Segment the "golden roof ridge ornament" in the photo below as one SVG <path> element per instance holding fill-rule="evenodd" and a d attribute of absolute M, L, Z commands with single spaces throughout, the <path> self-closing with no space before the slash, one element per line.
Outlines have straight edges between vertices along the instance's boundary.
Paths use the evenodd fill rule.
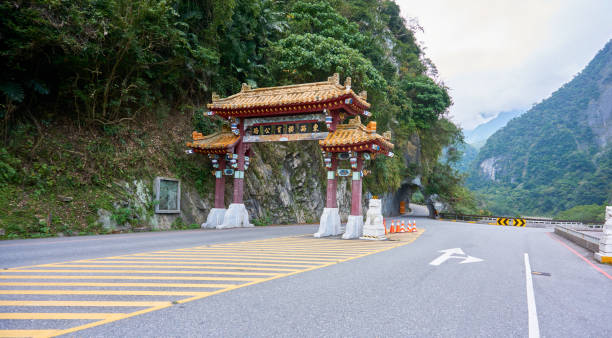
<path fill-rule="evenodd" d="M 347 92 L 350 91 L 351 87 L 351 77 L 346 77 L 344 84 L 345 88 L 346 88 Z"/>
<path fill-rule="evenodd" d="M 339 73 L 334 73 L 332 76 L 328 77 L 328 82 L 333 83 L 331 84 L 339 85 L 340 83 L 339 77 Z"/>

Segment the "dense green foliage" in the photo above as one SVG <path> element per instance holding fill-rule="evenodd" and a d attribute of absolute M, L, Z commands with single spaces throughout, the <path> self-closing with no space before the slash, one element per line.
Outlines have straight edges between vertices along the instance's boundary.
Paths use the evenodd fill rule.
<path fill-rule="evenodd" d="M 147 156 L 147 147 L 158 146 L 160 141 L 147 139 L 145 128 L 153 129 L 147 123 L 157 123 L 159 128 L 168 117 L 188 117 L 194 129 L 206 133 L 216 130 L 221 122 L 202 115 L 213 92 L 226 96 L 239 91 L 241 82 L 258 87 L 324 80 L 335 72 L 351 77 L 355 91 L 367 90 L 380 133 L 391 129 L 398 157 L 377 159 L 370 165 L 374 174 L 365 177 L 365 188 L 375 194 L 394 191 L 408 178 L 421 175 L 428 186 L 426 194 L 436 194 L 452 204 L 457 199 L 461 179 L 455 170 L 437 161 L 443 148 L 460 141 L 460 130 L 444 116 L 451 101 L 445 86 L 427 75 L 435 72 L 400 15 L 399 6 L 392 0 L 311 1 L 231 0 L 107 0 L 37 0 L 0 3 L 0 63 L 3 76 L 0 82 L 0 114 L 4 147 L 0 149 L 0 184 L 14 186 L 28 196 L 42 186 L 47 192 L 60 193 L 67 187 L 54 181 L 57 177 L 68 177 L 75 182 L 69 189 L 103 189 L 115 179 L 129 179 L 150 174 L 135 162 Z M 192 163 L 180 154 L 180 146 L 163 148 L 172 164 L 162 168 L 189 180 L 203 193 L 211 177 L 200 163 Z M 73 139 L 53 145 L 41 142 L 43 130 L 65 124 L 77 128 Z M 423 145 L 418 163 L 407 163 L 405 155 L 416 137 Z M 20 128 L 28 129 L 28 137 L 14 137 Z M 95 142 L 94 137 L 105 137 L 110 144 Z M 9 210 L 16 199 L 11 198 L 2 208 Z M 122 163 L 113 156 L 113 147 L 117 148 L 115 155 L 129 163 Z M 59 148 L 61 158 L 53 157 Z M 67 162 L 64 152 L 72 153 Z"/>
<path fill-rule="evenodd" d="M 592 221 L 603 222 L 605 217 L 605 205 L 600 205 L 593 204 L 591 205 L 582 205 L 576 206 L 564 211 L 558 212 L 554 219 L 563 220 L 586 221 Z"/>
<path fill-rule="evenodd" d="M 509 214 L 552 215 L 579 205 L 602 204 L 612 201 L 612 141 L 603 134 L 601 128 L 612 121 L 605 121 L 593 107 L 601 100 L 610 100 L 604 97 L 612 86 L 612 42 L 609 42 L 597 55 L 582 72 L 547 99 L 536 105 L 525 114 L 512 120 L 503 128 L 489 138 L 485 146 L 481 149 L 468 182 L 471 188 L 483 193 L 488 201 L 490 209 L 496 212 Z M 486 159 L 495 159 L 495 182 L 488 178 L 479 167 Z"/>

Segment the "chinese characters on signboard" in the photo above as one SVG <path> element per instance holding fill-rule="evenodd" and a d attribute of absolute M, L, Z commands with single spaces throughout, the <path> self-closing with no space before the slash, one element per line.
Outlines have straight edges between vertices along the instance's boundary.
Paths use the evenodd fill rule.
<path fill-rule="evenodd" d="M 309 133 L 317 133 L 326 131 L 325 123 L 321 122 L 311 122 L 307 123 L 296 123 L 282 124 L 260 125 L 256 125 L 248 128 L 247 133 L 248 134 L 256 136 L 267 135 L 298 134 Z"/>

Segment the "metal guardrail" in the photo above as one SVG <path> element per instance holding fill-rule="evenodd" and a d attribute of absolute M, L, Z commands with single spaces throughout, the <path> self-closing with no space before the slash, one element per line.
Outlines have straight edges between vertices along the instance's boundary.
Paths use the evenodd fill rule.
<path fill-rule="evenodd" d="M 598 245 L 600 240 L 599 237 L 594 236 L 590 235 L 559 225 L 558 225 L 554 228 L 560 229 L 560 230 L 573 235 L 584 240 L 592 243 Z"/>
<path fill-rule="evenodd" d="M 573 227 L 575 229 L 579 228 L 582 230 L 587 230 L 602 229 L 603 225 L 603 222 L 593 221 L 572 221 L 550 220 L 544 220 L 540 218 L 526 218 L 520 217 L 520 218 L 525 220 L 529 224 L 558 225 L 564 225 Z M 496 216 L 471 215 L 467 215 L 451 213 L 440 213 L 440 217 L 446 219 L 451 219 L 467 221 L 483 221 L 496 222 L 498 218 L 504 218 L 513 219 L 518 217 Z"/>

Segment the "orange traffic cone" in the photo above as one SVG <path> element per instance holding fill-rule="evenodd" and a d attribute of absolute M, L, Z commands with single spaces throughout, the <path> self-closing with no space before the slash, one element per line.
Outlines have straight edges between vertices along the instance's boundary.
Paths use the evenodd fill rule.
<path fill-rule="evenodd" d="M 412 226 L 411 232 L 417 232 L 416 223 L 416 221 L 413 221 Z"/>
<path fill-rule="evenodd" d="M 401 231 L 399 232 L 405 232 L 406 230 L 405 226 L 405 222 L 403 220 L 401 223 Z"/>
<path fill-rule="evenodd" d="M 395 233 L 395 228 L 394 221 L 391 221 L 391 224 L 389 232 L 390 233 L 392 234 Z"/>
<path fill-rule="evenodd" d="M 386 236 L 388 234 L 386 226 L 386 222 L 384 218 L 383 219 L 383 225 L 385 233 Z"/>

